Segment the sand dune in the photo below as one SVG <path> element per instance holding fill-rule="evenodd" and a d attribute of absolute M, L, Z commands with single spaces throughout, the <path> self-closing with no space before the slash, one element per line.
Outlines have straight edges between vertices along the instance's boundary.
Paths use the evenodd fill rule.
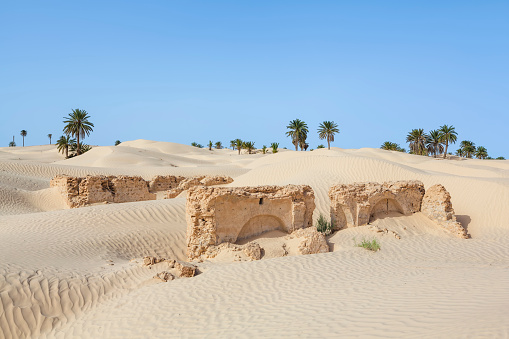
<path fill-rule="evenodd" d="M 172 143 L 136 140 L 116 146 L 96 147 L 80 157 L 64 160 L 53 145 L 0 149 L 0 337 L 88 337 L 93 338 L 238 336 L 253 337 L 375 337 L 509 337 L 509 218 L 509 161 L 496 161 L 455 159 L 443 160 L 375 149 L 350 150 L 335 148 L 302 152 L 286 151 L 275 154 L 237 155 L 236 151 L 203 149 Z M 147 255 L 185 260 L 185 198 L 118 204 L 107 204 L 67 210 L 58 192 L 49 188 L 49 179 L 58 174 L 83 176 L 87 174 L 140 175 L 146 179 L 165 174 L 191 175 L 208 174 L 231 176 L 235 181 L 230 186 L 310 184 L 317 195 L 314 216 L 329 214 L 328 188 L 334 184 L 361 181 L 422 180 L 426 187 L 442 183 L 451 194 L 456 214 L 473 238 L 468 240 L 454 238 L 418 212 L 411 217 L 391 216 L 376 220 L 374 225 L 399 233 L 401 239 L 375 232 L 368 227 L 351 228 L 337 232 L 328 239 L 333 253 L 265 259 L 255 263 L 207 262 L 199 264 L 201 274 L 194 278 L 157 283 L 152 277 L 164 268 L 156 265 L 151 269 L 141 266 L 140 258 Z M 357 240 L 373 237 L 380 241 L 383 249 L 375 254 L 354 246 Z"/>

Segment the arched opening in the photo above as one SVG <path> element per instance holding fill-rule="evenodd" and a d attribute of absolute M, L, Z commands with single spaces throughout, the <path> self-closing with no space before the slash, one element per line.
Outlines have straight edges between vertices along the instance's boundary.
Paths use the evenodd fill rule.
<path fill-rule="evenodd" d="M 395 199 L 389 198 L 380 199 L 371 209 L 370 212 L 369 222 L 382 218 L 396 214 L 397 215 L 404 215 L 403 209 L 399 203 Z"/>
<path fill-rule="evenodd" d="M 282 221 L 278 217 L 271 215 L 259 215 L 254 217 L 253 217 L 246 222 L 238 234 L 237 239 L 238 240 L 257 235 L 270 231 L 275 230 L 279 230 L 284 231 L 285 229 Z"/>

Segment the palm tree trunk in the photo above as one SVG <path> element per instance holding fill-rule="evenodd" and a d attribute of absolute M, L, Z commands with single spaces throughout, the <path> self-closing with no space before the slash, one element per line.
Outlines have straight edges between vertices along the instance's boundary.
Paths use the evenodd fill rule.
<path fill-rule="evenodd" d="M 448 142 L 446 142 L 445 150 L 444 153 L 444 157 L 442 158 L 446 159 L 448 147 Z"/>
<path fill-rule="evenodd" d="M 22 137 L 23 141 L 23 148 L 24 146 L 24 136 Z"/>
<path fill-rule="evenodd" d="M 66 160 L 68 157 L 68 147 L 67 145 L 65 149 L 66 155 Z"/>
<path fill-rule="evenodd" d="M 80 146 L 79 133 L 77 133 L 77 155 L 78 155 L 82 154 L 80 152 Z"/>
<path fill-rule="evenodd" d="M 328 150 L 330 150 L 330 139 L 331 138 L 327 137 L 328 145 Z"/>

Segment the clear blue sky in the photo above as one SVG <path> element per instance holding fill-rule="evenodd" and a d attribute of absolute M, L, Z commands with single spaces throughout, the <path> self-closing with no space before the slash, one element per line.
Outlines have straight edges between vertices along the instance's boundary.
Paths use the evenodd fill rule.
<path fill-rule="evenodd" d="M 509 143 L 506 135 L 509 124 L 509 1 L 294 1 L 8 1 L 0 4 L 0 146 L 7 146 L 13 135 L 21 146 L 20 129 L 28 130 L 26 145 L 47 144 L 47 133 L 53 133 L 55 139 L 62 134 L 62 118 L 74 108 L 87 109 L 96 128 L 85 143 L 111 146 L 117 140 L 149 139 L 189 144 L 193 141 L 205 144 L 210 140 L 226 143 L 233 138 L 255 141 L 257 148 L 275 141 L 291 149 L 291 141 L 283 134 L 289 121 L 298 117 L 307 122 L 312 132 L 308 140 L 313 149 L 321 142 L 315 132 L 320 121 L 332 120 L 338 123 L 341 131 L 333 145 L 345 148 L 377 147 L 388 139 L 408 148 L 404 137 L 412 128 L 434 129 L 443 124 L 454 124 L 461 140 L 467 139 L 487 148 L 491 156 L 509 156 Z"/>

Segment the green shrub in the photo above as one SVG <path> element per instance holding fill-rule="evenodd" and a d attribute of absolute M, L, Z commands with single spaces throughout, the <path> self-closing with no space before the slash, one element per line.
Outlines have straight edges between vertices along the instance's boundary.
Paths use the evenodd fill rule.
<path fill-rule="evenodd" d="M 315 225 L 317 229 L 319 232 L 325 235 L 328 235 L 332 233 L 334 226 L 332 222 L 328 222 L 322 214 L 321 213 L 319 217 L 317 220 Z"/>
<path fill-rule="evenodd" d="M 363 239 L 361 243 L 357 243 L 354 238 L 356 248 L 357 247 L 361 247 L 375 252 L 380 250 L 381 248 L 380 243 L 375 239 L 377 238 L 373 238 L 373 240 L 369 241 L 370 240 Z"/>

